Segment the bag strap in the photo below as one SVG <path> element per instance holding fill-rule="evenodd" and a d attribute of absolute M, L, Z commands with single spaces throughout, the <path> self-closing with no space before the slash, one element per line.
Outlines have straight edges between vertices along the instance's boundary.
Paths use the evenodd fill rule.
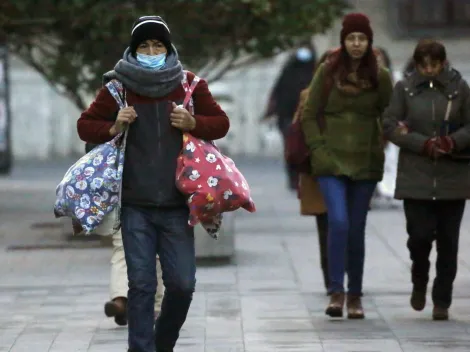
<path fill-rule="evenodd" d="M 452 101 L 454 100 L 450 99 L 449 99 L 447 104 L 445 117 L 444 120 L 445 121 L 447 122 L 449 119 L 452 107 Z"/>
<path fill-rule="evenodd" d="M 120 109 L 121 109 L 128 106 L 126 98 L 126 92 L 121 82 L 115 79 L 113 79 L 106 84 L 107 89 L 116 101 Z"/>
<path fill-rule="evenodd" d="M 191 84 L 192 85 L 189 85 L 187 77 L 187 71 L 183 71 L 184 74 L 182 82 L 182 85 L 186 93 L 182 106 L 186 109 L 189 104 L 189 108 L 188 111 L 192 114 L 194 115 L 194 106 L 193 102 L 192 95 L 196 87 L 200 80 L 200 77 L 199 77 L 195 75 L 195 76 Z"/>
<path fill-rule="evenodd" d="M 451 99 L 449 99 L 447 104 L 445 116 L 444 121 L 445 122 L 449 122 L 447 121 L 449 120 L 452 107 L 452 104 L 453 100 Z M 450 134 L 449 133 L 449 125 L 446 123 L 446 135 Z"/>
<path fill-rule="evenodd" d="M 121 82 L 115 79 L 114 79 L 106 84 L 107 89 L 116 101 L 120 109 L 125 107 L 129 107 L 126 98 L 126 92 Z M 129 129 L 127 126 L 124 133 L 117 136 L 115 138 L 123 137 L 121 141 L 120 147 L 120 151 L 124 151 L 126 147 L 126 143 Z M 115 159 L 118 160 L 119 158 Z"/>

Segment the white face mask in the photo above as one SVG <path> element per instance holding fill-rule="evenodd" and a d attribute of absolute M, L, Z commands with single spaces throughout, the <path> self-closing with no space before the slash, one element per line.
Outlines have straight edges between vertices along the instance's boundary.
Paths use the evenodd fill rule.
<path fill-rule="evenodd" d="M 306 62 L 312 59 L 313 55 L 312 51 L 310 49 L 303 47 L 297 50 L 296 56 L 299 61 Z"/>

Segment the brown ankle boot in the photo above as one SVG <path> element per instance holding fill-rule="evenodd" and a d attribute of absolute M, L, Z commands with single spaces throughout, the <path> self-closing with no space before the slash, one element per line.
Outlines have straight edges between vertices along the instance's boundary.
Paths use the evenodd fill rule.
<path fill-rule="evenodd" d="M 426 286 L 420 285 L 413 285 L 413 288 L 410 300 L 410 304 L 415 311 L 421 311 L 425 308 L 426 302 Z"/>
<path fill-rule="evenodd" d="M 332 293 L 330 297 L 330 301 L 327 307 L 325 314 L 330 316 L 331 317 L 342 317 L 343 315 L 343 311 L 345 295 L 343 292 L 334 292 L 336 293 Z"/>
<path fill-rule="evenodd" d="M 120 326 L 124 326 L 127 325 L 127 299 L 123 297 L 119 297 L 105 303 L 104 310 L 106 317 L 114 317 L 115 323 Z"/>
<path fill-rule="evenodd" d="M 355 295 L 349 295 L 348 293 L 347 300 L 347 305 L 348 319 L 364 319 L 365 317 L 363 309 L 361 300 L 361 296 Z"/>
<path fill-rule="evenodd" d="M 449 318 L 448 309 L 439 307 L 438 306 L 434 306 L 432 314 L 433 320 L 441 321 L 448 320 Z"/>

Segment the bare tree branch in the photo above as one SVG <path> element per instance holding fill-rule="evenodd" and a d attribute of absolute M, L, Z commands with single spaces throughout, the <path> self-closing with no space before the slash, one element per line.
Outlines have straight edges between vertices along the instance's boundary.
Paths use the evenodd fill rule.
<path fill-rule="evenodd" d="M 223 77 L 230 69 L 235 61 L 236 61 L 236 57 L 232 56 L 218 62 L 218 66 L 212 68 L 211 73 L 207 78 L 208 83 L 216 81 Z"/>
<path fill-rule="evenodd" d="M 83 100 L 76 90 L 66 86 L 57 84 L 57 81 L 52 78 L 44 69 L 33 57 L 29 52 L 29 55 L 19 54 L 20 59 L 21 59 L 28 65 L 38 72 L 46 81 L 51 88 L 59 95 L 63 96 L 71 100 L 79 109 L 84 110 L 86 106 Z"/>
<path fill-rule="evenodd" d="M 34 25 L 42 25 L 46 24 L 47 25 L 54 24 L 57 20 L 53 18 L 37 18 L 13 19 L 9 18 L 1 13 L 0 14 L 0 22 L 3 28 L 8 26 L 13 27 L 17 26 Z"/>
<path fill-rule="evenodd" d="M 241 67 L 248 66 L 252 64 L 262 60 L 262 58 L 254 55 L 252 56 L 248 56 L 237 62 L 237 60 L 235 59 L 231 60 L 226 64 L 214 74 L 210 76 L 207 80 L 208 84 L 216 81 L 222 79 L 225 74 L 229 71 L 241 68 Z"/>
<path fill-rule="evenodd" d="M 218 60 L 214 58 L 210 58 L 206 64 L 199 70 L 197 74 L 199 77 L 203 77 L 207 76 L 212 68 L 216 65 L 217 61 Z"/>

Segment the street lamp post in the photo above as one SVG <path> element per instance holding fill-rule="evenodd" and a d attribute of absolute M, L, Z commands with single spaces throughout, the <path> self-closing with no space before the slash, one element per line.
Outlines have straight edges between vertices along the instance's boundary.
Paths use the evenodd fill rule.
<path fill-rule="evenodd" d="M 10 172 L 12 164 L 11 139 L 11 120 L 9 80 L 8 77 L 9 70 L 8 61 L 8 52 L 6 43 L 0 41 L 0 174 L 7 174 Z"/>

